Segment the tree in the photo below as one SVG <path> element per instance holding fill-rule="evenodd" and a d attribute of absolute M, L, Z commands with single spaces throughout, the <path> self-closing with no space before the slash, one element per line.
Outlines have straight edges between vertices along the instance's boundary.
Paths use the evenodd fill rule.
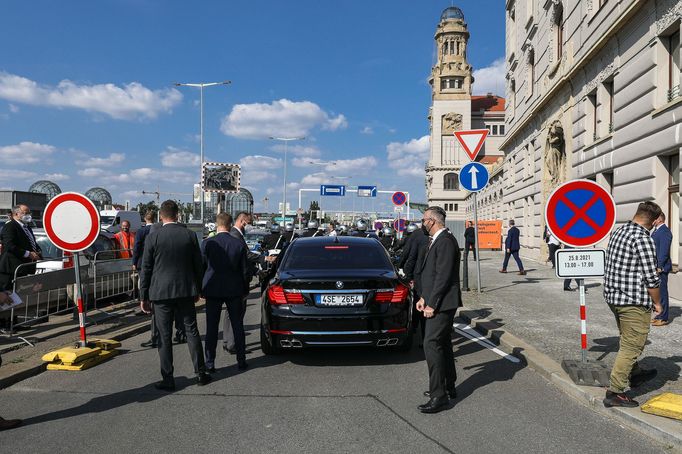
<path fill-rule="evenodd" d="M 159 208 L 154 200 L 144 203 L 140 202 L 137 206 L 136 209 L 140 214 L 140 215 L 143 220 L 145 213 L 146 215 L 147 211 L 151 211 L 155 213 L 155 219 L 156 217 L 156 212 L 158 212 Z"/>

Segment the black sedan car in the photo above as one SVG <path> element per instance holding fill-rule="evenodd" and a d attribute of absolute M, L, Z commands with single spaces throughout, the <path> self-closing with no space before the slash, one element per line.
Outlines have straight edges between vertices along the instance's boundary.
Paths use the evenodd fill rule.
<path fill-rule="evenodd" d="M 337 237 L 300 238 L 291 243 L 281 260 L 277 273 L 262 296 L 261 348 L 265 354 L 275 354 L 284 349 L 325 346 L 362 346 L 393 347 L 406 350 L 410 348 L 412 341 L 411 329 L 412 295 L 407 283 L 400 279 L 386 251 L 377 240 L 369 238 Z"/>

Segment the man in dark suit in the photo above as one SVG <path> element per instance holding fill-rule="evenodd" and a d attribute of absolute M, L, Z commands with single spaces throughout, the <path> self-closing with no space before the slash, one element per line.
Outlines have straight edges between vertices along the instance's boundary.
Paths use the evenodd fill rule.
<path fill-rule="evenodd" d="M 435 413 L 446 409 L 450 399 L 456 399 L 455 383 L 457 379 L 451 341 L 454 317 L 458 308 L 462 305 L 459 280 L 460 252 L 459 246 L 455 238 L 445 227 L 445 211 L 440 207 L 430 207 L 425 212 L 421 227 L 429 236 L 424 260 L 421 264 L 422 272 L 421 280 L 422 296 L 417 305 L 417 310 L 422 311 L 426 320 L 426 332 L 424 340 L 424 350 L 429 372 L 429 390 L 423 394 L 431 398 L 428 402 L 418 407 L 422 413 Z"/>
<path fill-rule="evenodd" d="M 136 233 L 133 250 L 133 263 L 132 267 L 133 271 L 137 273 L 138 277 L 138 293 L 139 289 L 140 276 L 142 269 L 142 261 L 145 241 L 151 230 L 153 224 L 154 214 L 152 211 L 147 211 L 144 217 L 145 221 L 145 225 L 140 228 Z M 156 328 L 154 315 L 152 310 L 150 331 L 151 337 L 149 341 L 141 343 L 141 347 L 157 347 L 158 336 L 158 332 Z M 140 311 L 140 313 L 135 315 L 144 315 L 144 312 Z"/>
<path fill-rule="evenodd" d="M 228 233 L 231 222 L 231 215 L 221 212 L 216 219 L 217 234 L 213 237 L 206 240 L 202 245 L 202 253 L 206 269 L 203 280 L 202 293 L 206 300 L 206 320 L 207 328 L 205 340 L 206 366 L 209 372 L 215 371 L 215 363 L 218 329 L 223 303 L 226 306 L 233 333 L 239 370 L 245 370 L 247 366 L 245 354 L 245 336 L 243 323 L 244 313 L 243 301 L 249 292 L 249 280 L 247 264 L 247 250 L 243 243 Z"/>
<path fill-rule="evenodd" d="M 186 328 L 188 346 L 199 385 L 205 385 L 211 381 L 210 375 L 206 373 L 202 345 L 197 326 L 195 303 L 198 299 L 202 283 L 203 267 L 200 249 L 196 235 L 191 231 L 177 223 L 179 208 L 176 202 L 168 200 L 161 204 L 160 213 L 162 227 L 151 232 L 146 239 L 143 260 L 140 290 L 141 294 L 141 308 L 146 314 L 151 312 L 151 302 L 154 306 L 157 327 L 159 331 L 159 350 L 162 380 L 155 385 L 157 389 L 169 391 L 176 390 L 173 373 L 172 333 L 174 316 L 182 319 Z"/>
<path fill-rule="evenodd" d="M 41 249 L 38 245 L 30 225 L 32 221 L 31 213 L 29 207 L 25 205 L 18 205 L 12 208 L 12 220 L 5 224 L 0 235 L 0 244 L 2 244 L 2 256 L 0 256 L 0 289 L 4 288 L 9 289 L 11 286 L 15 277 L 15 273 L 21 265 L 33 263 L 43 258 Z M 35 265 L 20 267 L 16 277 L 20 277 L 35 273 Z"/>
<path fill-rule="evenodd" d="M 464 233 L 465 243 L 464 254 L 465 260 L 468 260 L 469 251 L 473 251 L 473 259 L 476 260 L 475 237 L 475 229 L 472 221 L 467 221 L 467 227 Z"/>
<path fill-rule="evenodd" d="M 423 263 L 428 244 L 428 236 L 421 228 L 417 228 L 411 235 L 408 244 L 409 249 L 403 270 L 407 279 L 411 282 L 413 291 L 413 300 L 415 304 L 421 297 L 422 292 L 421 279 L 421 275 L 422 267 L 416 265 Z M 422 312 L 418 311 L 415 306 L 413 313 L 413 329 L 415 333 L 420 325 L 420 339 L 419 346 L 422 347 L 425 333 L 425 320 Z"/>
<path fill-rule="evenodd" d="M 519 269 L 518 275 L 525 275 L 526 273 L 518 253 L 520 249 L 520 239 L 519 241 L 520 234 L 519 230 L 515 226 L 515 221 L 510 219 L 509 224 L 510 227 L 507 233 L 507 237 L 505 241 L 505 256 L 502 269 L 501 268 L 500 273 L 507 273 L 507 267 L 510 257 L 513 256 Z"/>
<path fill-rule="evenodd" d="M 670 255 L 670 250 L 673 238 L 672 233 L 665 223 L 666 217 L 663 212 L 654 223 L 655 230 L 651 235 L 656 247 L 657 269 L 660 279 L 660 300 L 662 311 L 655 316 L 651 323 L 654 326 L 664 326 L 669 324 L 669 309 L 668 275 L 672 270 L 672 263 Z"/>

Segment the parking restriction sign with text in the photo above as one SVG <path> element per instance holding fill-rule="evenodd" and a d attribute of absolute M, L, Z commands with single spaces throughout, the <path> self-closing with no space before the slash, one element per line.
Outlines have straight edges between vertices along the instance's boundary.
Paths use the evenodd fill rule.
<path fill-rule="evenodd" d="M 573 180 L 559 186 L 553 191 L 548 200 L 545 211 L 545 219 L 548 230 L 561 242 L 572 247 L 587 247 L 597 244 L 607 237 L 615 224 L 616 207 L 612 197 L 601 185 L 589 180 Z"/>

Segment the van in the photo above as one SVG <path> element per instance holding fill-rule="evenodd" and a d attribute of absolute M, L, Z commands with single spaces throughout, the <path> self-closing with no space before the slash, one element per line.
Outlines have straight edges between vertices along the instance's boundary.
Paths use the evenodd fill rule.
<path fill-rule="evenodd" d="M 130 232 L 134 233 L 140 228 L 142 227 L 142 223 L 140 215 L 138 211 L 112 210 L 100 210 L 100 219 L 101 229 L 111 233 L 118 233 L 120 230 L 120 226 L 123 221 L 128 221 L 130 224 Z"/>

